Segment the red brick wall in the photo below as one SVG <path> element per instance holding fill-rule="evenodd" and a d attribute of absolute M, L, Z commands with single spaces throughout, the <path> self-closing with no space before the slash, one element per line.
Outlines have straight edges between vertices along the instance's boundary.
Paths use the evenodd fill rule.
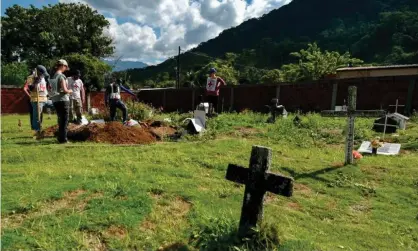
<path fill-rule="evenodd" d="M 306 111 L 319 111 L 331 108 L 333 87 L 333 83 L 338 83 L 336 105 L 343 105 L 344 99 L 346 99 L 348 86 L 353 85 L 358 86 L 357 103 L 357 109 L 388 109 L 390 105 L 394 105 L 397 99 L 399 99 L 399 104 L 405 105 L 407 101 L 408 89 L 411 79 L 418 77 L 413 76 L 411 77 L 395 77 L 375 78 L 348 80 L 326 80 L 307 83 L 285 84 L 280 84 L 280 104 L 283 104 L 287 110 L 292 111 L 299 109 Z M 239 111 L 245 109 L 249 109 L 257 111 L 266 111 L 265 105 L 269 104 L 271 99 L 276 97 L 277 89 L 279 85 L 242 85 L 240 86 L 226 86 L 221 89 L 219 103 L 221 109 L 223 101 L 224 111 L 232 110 Z M 200 88 L 193 89 L 189 88 L 184 88 L 180 89 L 169 89 L 143 90 L 137 95 L 142 102 L 158 107 L 163 107 L 166 112 L 179 111 L 184 112 L 192 110 L 198 103 L 199 95 L 204 95 L 204 90 Z M 1 94 L 1 113 L 24 113 L 28 111 L 27 99 L 20 88 L 3 88 Z M 101 109 L 104 108 L 104 92 L 93 92 L 91 95 L 91 106 Z M 418 79 L 414 89 L 412 108 L 418 110 Z M 126 93 L 122 93 L 122 98 L 126 100 L 130 95 Z"/>
<path fill-rule="evenodd" d="M 1 88 L 1 114 L 20 114 L 29 112 L 29 98 L 25 94 L 21 88 Z M 93 92 L 90 94 L 91 100 L 91 107 L 99 108 L 100 109 L 104 109 L 104 92 Z M 133 97 L 126 93 L 121 93 L 122 99 L 125 100 L 129 99 Z M 86 110 L 87 106 L 83 109 Z"/>

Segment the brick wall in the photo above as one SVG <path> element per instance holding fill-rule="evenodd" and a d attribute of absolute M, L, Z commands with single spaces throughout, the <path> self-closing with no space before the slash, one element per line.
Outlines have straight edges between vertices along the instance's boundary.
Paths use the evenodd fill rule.
<path fill-rule="evenodd" d="M 358 86 L 357 109 L 387 109 L 399 99 L 399 104 L 406 105 L 411 81 L 415 79 L 415 87 L 412 91 L 412 109 L 418 110 L 418 76 L 411 76 L 407 77 L 391 77 L 345 80 L 326 80 L 306 83 L 267 85 L 254 85 L 226 86 L 221 89 L 219 103 L 221 109 L 223 104 L 223 111 L 241 111 L 246 108 L 256 111 L 266 111 L 265 105 L 269 104 L 271 99 L 277 97 L 287 110 L 292 111 L 299 109 L 305 111 L 317 111 L 330 109 L 333 102 L 333 89 L 335 83 L 336 89 L 335 105 L 342 105 L 347 96 L 348 86 L 353 85 Z M 139 91 L 138 96 L 142 102 L 158 107 L 163 107 L 167 112 L 177 111 L 184 112 L 192 110 L 198 103 L 199 95 L 204 95 L 204 88 L 182 88 L 180 89 L 150 89 Z M 28 111 L 27 99 L 20 88 L 1 88 L 1 113 L 24 113 Z M 91 92 L 91 106 L 100 109 L 104 109 L 104 92 Z M 129 94 L 122 93 L 122 99 L 129 99 Z M 404 108 L 400 108 L 401 113 Z"/>

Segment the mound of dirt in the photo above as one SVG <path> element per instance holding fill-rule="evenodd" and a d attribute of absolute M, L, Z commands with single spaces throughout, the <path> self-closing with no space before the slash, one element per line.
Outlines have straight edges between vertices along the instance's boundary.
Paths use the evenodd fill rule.
<path fill-rule="evenodd" d="M 99 124 L 91 124 L 83 126 L 73 124 L 69 124 L 67 137 L 71 141 L 89 141 L 102 143 L 121 144 L 148 144 L 167 137 L 171 137 L 177 133 L 176 129 L 169 126 L 165 126 L 161 123 L 150 122 L 146 123 L 141 123 L 141 126 L 129 127 L 124 125 L 119 122 L 109 122 L 111 123 Z M 56 125 L 45 129 L 45 136 L 50 137 L 57 136 L 58 130 L 58 126 Z"/>

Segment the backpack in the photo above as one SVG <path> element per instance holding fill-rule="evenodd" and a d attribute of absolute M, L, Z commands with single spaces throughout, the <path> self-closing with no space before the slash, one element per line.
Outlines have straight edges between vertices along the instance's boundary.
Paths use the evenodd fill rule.
<path fill-rule="evenodd" d="M 63 91 L 59 86 L 58 80 L 61 75 L 64 75 L 62 74 L 58 74 L 57 73 L 56 78 L 49 78 L 48 81 L 48 86 L 49 96 L 52 97 L 59 95 Z"/>

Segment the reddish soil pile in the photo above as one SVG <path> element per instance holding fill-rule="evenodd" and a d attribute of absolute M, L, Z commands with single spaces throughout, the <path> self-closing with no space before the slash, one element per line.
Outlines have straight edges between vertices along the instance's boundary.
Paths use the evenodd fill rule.
<path fill-rule="evenodd" d="M 71 141 L 90 141 L 103 143 L 120 144 L 146 144 L 154 142 L 163 138 L 172 136 L 178 131 L 171 127 L 156 123 L 152 124 L 154 126 L 160 125 L 162 127 L 153 127 L 147 123 L 141 123 L 141 126 L 135 127 L 131 127 L 125 126 L 119 122 L 112 122 L 104 124 L 91 124 L 84 126 L 69 124 L 68 129 L 68 139 Z M 45 136 L 57 136 L 58 126 L 53 126 L 45 130 Z"/>

